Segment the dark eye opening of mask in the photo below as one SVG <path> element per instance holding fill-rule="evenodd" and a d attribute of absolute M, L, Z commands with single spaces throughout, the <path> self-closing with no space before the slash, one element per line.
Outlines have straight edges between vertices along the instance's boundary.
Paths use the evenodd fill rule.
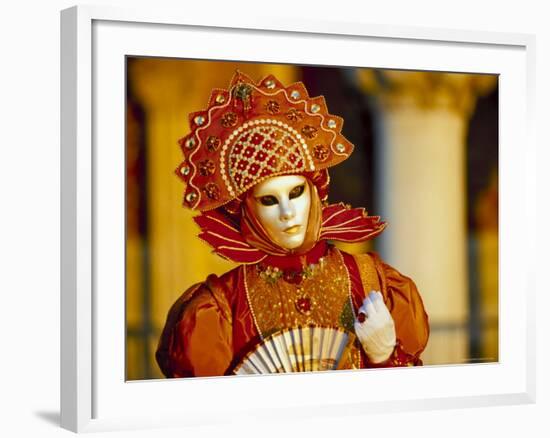
<path fill-rule="evenodd" d="M 291 190 L 291 191 L 289 194 L 289 199 L 293 199 L 298 197 L 302 195 L 303 194 L 305 189 L 305 185 L 304 184 L 300 184 L 302 185 L 297 186 Z"/>
<path fill-rule="evenodd" d="M 267 195 L 259 198 L 260 203 L 265 206 L 269 206 L 273 205 L 278 204 L 278 201 L 276 197 L 271 195 Z"/>

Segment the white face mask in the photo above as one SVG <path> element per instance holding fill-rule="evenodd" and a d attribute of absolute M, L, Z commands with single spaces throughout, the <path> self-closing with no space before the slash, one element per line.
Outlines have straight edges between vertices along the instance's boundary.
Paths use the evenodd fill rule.
<path fill-rule="evenodd" d="M 253 205 L 254 213 L 274 243 L 286 249 L 294 249 L 302 245 L 304 241 L 308 224 L 311 199 L 310 189 L 305 177 L 297 175 L 286 175 L 273 177 L 259 183 L 253 188 L 252 193 L 254 200 Z"/>

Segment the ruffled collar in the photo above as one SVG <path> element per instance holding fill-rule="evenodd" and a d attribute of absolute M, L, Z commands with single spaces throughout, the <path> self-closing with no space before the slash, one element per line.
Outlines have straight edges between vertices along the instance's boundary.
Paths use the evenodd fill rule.
<path fill-rule="evenodd" d="M 201 230 L 199 237 L 213 248 L 213 252 L 226 259 L 241 264 L 254 264 L 260 262 L 285 269 L 295 269 L 311 263 L 316 263 L 326 252 L 326 240 L 332 240 L 350 242 L 360 242 L 369 240 L 380 234 L 386 226 L 386 222 L 381 222 L 379 216 L 368 216 L 366 211 L 362 208 L 352 208 L 342 203 L 322 207 L 322 221 L 319 236 L 319 240 L 311 250 L 304 254 L 298 255 L 291 254 L 274 256 L 250 245 L 244 238 L 240 231 L 239 225 L 217 209 L 203 212 L 194 218 Z"/>
<path fill-rule="evenodd" d="M 304 254 L 292 254 L 281 256 L 269 255 L 261 261 L 261 265 L 279 269 L 283 271 L 299 271 L 310 265 L 314 265 L 318 263 L 321 258 L 326 255 L 328 247 L 327 240 L 321 240 L 315 244 L 315 246 Z"/>

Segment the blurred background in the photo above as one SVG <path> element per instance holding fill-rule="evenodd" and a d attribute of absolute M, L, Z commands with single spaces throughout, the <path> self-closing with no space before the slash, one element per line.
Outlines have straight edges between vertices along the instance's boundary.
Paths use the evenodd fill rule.
<path fill-rule="evenodd" d="M 389 263 L 416 282 L 430 319 L 430 339 L 422 358 L 425 365 L 459 364 L 498 361 L 498 76 L 489 75 L 210 61 L 127 57 L 126 144 L 127 185 L 126 312 L 127 331 L 126 354 L 126 380 L 163 378 L 154 358 L 157 342 L 170 306 L 190 286 L 212 273 L 221 274 L 235 266 L 211 253 L 209 247 L 196 237 L 198 229 L 192 220 L 193 214 L 182 207 L 184 187 L 174 171 L 183 158 L 177 140 L 189 132 L 188 113 L 205 108 L 212 88 L 226 88 L 236 68 L 256 80 L 273 73 L 283 84 L 303 81 L 311 96 L 325 95 L 330 113 L 344 117 L 343 133 L 356 147 L 350 159 L 331 169 L 330 203 L 341 201 L 366 208 L 370 214 L 381 216 L 390 224 L 380 237 L 366 244 L 338 245 L 351 252 L 377 251 Z"/>

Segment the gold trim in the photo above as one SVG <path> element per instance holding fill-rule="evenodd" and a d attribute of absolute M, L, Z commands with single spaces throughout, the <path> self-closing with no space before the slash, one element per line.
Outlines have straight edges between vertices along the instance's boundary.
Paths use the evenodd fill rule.
<path fill-rule="evenodd" d="M 246 247 L 250 247 L 251 246 L 242 241 L 238 241 L 233 239 L 228 238 L 219 234 L 215 233 L 211 231 L 205 231 L 204 233 L 207 235 L 211 235 L 219 238 L 226 241 L 235 243 Z"/>

